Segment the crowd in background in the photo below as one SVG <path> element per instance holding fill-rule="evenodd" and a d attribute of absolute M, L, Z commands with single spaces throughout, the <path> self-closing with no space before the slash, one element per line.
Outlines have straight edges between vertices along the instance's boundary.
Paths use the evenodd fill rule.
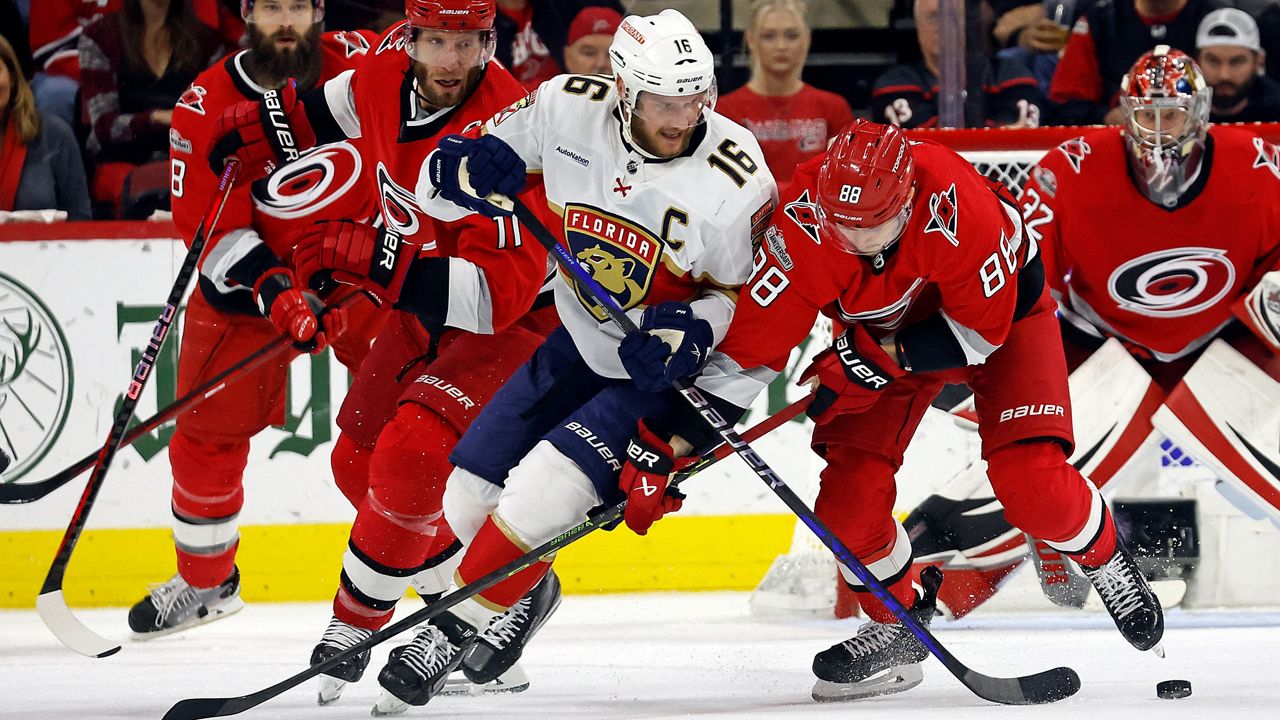
<path fill-rule="evenodd" d="M 0 219 L 144 219 L 168 206 L 168 133 L 172 107 L 202 69 L 249 44 L 239 0 L 0 0 Z M 970 127 L 1027 127 L 1120 122 L 1115 100 L 1122 76 L 1143 52 L 1164 43 L 1195 56 L 1213 90 L 1213 122 L 1280 122 L 1280 84 L 1265 72 L 1280 73 L 1280 0 L 968 0 L 963 123 Z M 740 41 L 751 62 L 746 83 L 728 93 L 727 83 L 739 84 L 731 69 L 724 69 L 718 111 L 748 127 L 758 137 L 774 174 L 784 183 L 795 166 L 823 150 L 829 137 L 856 115 L 913 128 L 938 125 L 942 0 L 902 0 L 914 21 L 919 59 L 888 67 L 874 84 L 869 105 L 851 107 L 849 87 L 816 88 L 802 80 L 812 35 L 804 0 L 755 0 Z M 607 48 L 628 4 L 614 0 L 498 0 L 497 57 L 530 89 L 558 73 L 610 73 Z M 382 30 L 403 17 L 403 0 L 328 0 L 324 28 Z"/>

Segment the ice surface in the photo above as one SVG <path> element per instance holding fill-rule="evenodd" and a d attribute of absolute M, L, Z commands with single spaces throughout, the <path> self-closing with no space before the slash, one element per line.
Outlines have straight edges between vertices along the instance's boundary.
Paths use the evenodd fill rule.
<path fill-rule="evenodd" d="M 984 673 L 1012 675 L 1065 664 L 1078 670 L 1084 686 L 1075 697 L 1053 705 L 1034 708 L 998 707 L 972 696 L 935 661 L 926 661 L 924 684 L 904 694 L 849 703 L 816 704 L 809 700 L 811 655 L 852 634 L 858 621 L 765 622 L 749 618 L 746 593 L 566 596 L 560 610 L 527 651 L 523 664 L 533 683 L 529 691 L 518 695 L 440 698 L 404 717 L 621 719 L 662 718 L 941 718 L 1058 718 L 1074 720 L 1161 718 L 1274 718 L 1280 694 L 1276 664 L 1280 635 L 1280 613 L 1172 611 L 1167 615 L 1166 660 L 1132 650 L 1100 614 L 1059 612 L 1050 614 L 982 615 L 938 625 L 938 635 L 961 660 Z M 0 611 L 0 718 L 157 718 L 181 698 L 247 694 L 302 670 L 331 613 L 327 604 L 258 604 L 228 618 L 187 633 L 142 643 L 127 642 L 119 655 L 99 660 L 80 657 L 63 648 L 45 629 L 34 612 Z M 349 688 L 336 706 L 316 708 L 314 681 L 241 715 L 245 718 L 346 720 L 367 717 L 378 691 L 375 676 L 393 642 L 378 648 L 364 681 Z M 78 610 L 78 615 L 97 632 L 125 636 L 125 610 Z M 1173 677 L 1192 681 L 1194 694 L 1185 700 L 1157 700 L 1154 684 Z M 405 601 L 402 613 L 421 606 Z"/>

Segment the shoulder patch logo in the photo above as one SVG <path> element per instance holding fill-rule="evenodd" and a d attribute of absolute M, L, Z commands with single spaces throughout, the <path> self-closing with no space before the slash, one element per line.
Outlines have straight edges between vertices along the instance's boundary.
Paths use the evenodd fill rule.
<path fill-rule="evenodd" d="M 537 88 L 535 90 L 519 100 L 500 111 L 493 117 L 492 124 L 495 127 L 503 123 L 518 111 L 532 105 L 536 102 Z"/>
<path fill-rule="evenodd" d="M 1076 173 L 1080 172 L 1085 156 L 1090 155 L 1092 151 L 1090 146 L 1084 141 L 1083 137 L 1078 137 L 1066 141 L 1059 145 L 1057 149 L 1066 159 Z"/>
<path fill-rule="evenodd" d="M 407 46 L 408 42 L 408 23 L 406 21 L 388 31 L 387 31 L 377 49 L 375 55 L 381 54 L 385 51 L 392 50 L 399 52 L 403 52 Z"/>
<path fill-rule="evenodd" d="M 357 55 L 366 55 L 370 47 L 366 38 L 360 34 L 352 31 L 342 31 L 335 34 L 335 38 L 340 44 L 344 50 L 345 58 L 349 59 Z"/>
<path fill-rule="evenodd" d="M 776 226 L 770 225 L 765 232 L 764 239 L 765 243 L 768 247 L 769 251 L 776 259 L 784 271 L 791 271 L 794 267 L 794 262 L 787 251 L 783 234 Z"/>
<path fill-rule="evenodd" d="M 819 233 L 820 211 L 816 203 L 812 202 L 809 191 L 807 188 L 796 200 L 784 206 L 784 213 L 817 244 L 822 244 Z"/>
<path fill-rule="evenodd" d="M 929 206 L 931 217 L 925 228 L 924 233 L 936 232 L 941 234 L 954 246 L 958 247 L 957 230 L 958 215 L 955 184 L 953 183 L 946 191 L 932 194 L 929 200 Z"/>
<path fill-rule="evenodd" d="M 203 104 L 204 99 L 207 92 L 204 87 L 193 84 L 179 97 L 178 105 L 186 108 L 200 115 L 205 115 Z"/>
<path fill-rule="evenodd" d="M 568 204 L 564 210 L 565 237 L 570 250 L 596 281 L 609 292 L 624 310 L 634 307 L 643 301 L 649 291 L 662 258 L 664 246 L 662 241 L 638 224 L 625 218 L 588 205 Z M 600 322 L 606 322 L 608 317 L 603 308 L 578 288 L 574 282 L 575 291 L 584 307 Z"/>
<path fill-rule="evenodd" d="M 1033 171 L 1033 176 L 1046 196 L 1052 197 L 1056 197 L 1057 182 L 1056 175 L 1048 168 L 1037 166 Z"/>
<path fill-rule="evenodd" d="M 1253 137 L 1254 148 L 1258 151 L 1258 155 L 1253 164 L 1253 169 L 1262 168 L 1266 168 L 1280 181 L 1280 149 L 1275 146 L 1268 143 L 1260 137 Z"/>

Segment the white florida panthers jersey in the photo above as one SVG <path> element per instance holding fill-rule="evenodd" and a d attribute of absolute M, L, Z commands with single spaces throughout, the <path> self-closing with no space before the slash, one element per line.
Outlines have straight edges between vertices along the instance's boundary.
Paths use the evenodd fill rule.
<path fill-rule="evenodd" d="M 683 155 L 667 160 L 646 159 L 623 139 L 616 92 L 612 77 L 563 75 L 544 82 L 534 93 L 489 119 L 483 130 L 502 139 L 523 157 L 530 172 L 542 172 L 548 203 L 562 219 L 562 232 L 569 249 L 638 324 L 644 308 L 668 300 L 690 302 L 696 315 L 710 323 L 717 344 L 724 338 L 733 315 L 738 289 L 752 273 L 753 240 L 767 229 L 778 192 L 756 141 L 748 130 L 710 111 Z M 622 335 L 598 306 L 562 274 L 555 291 L 558 312 L 580 353 L 598 375 L 627 378 L 616 351 Z M 697 385 L 736 405 L 746 405 L 771 377 L 770 370 L 744 371 L 728 358 L 715 352 Z M 426 211 L 445 220 L 462 212 L 436 195 L 425 170 L 416 192 Z"/>

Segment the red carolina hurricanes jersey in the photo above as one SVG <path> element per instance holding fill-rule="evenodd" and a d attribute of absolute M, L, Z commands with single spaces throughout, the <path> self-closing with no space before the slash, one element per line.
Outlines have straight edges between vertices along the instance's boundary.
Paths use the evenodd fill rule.
<path fill-rule="evenodd" d="M 1264 273 L 1277 265 L 1273 256 L 1280 244 L 1280 154 L 1275 147 L 1243 129 L 1212 127 L 1204 167 L 1178 208 L 1166 209 L 1145 199 L 1127 173 L 1124 138 L 1118 129 L 1102 129 L 1068 141 L 1046 154 L 1032 173 L 1021 199 L 1028 235 L 1041 244 L 1048 282 L 1066 319 L 1089 334 L 1119 337 L 1136 354 L 1169 361 L 1205 345 L 1231 318 L 1230 305 Z"/>
<path fill-rule="evenodd" d="M 843 324 L 861 323 L 883 341 L 895 336 L 904 342 L 904 329 L 931 326 L 928 342 L 902 345 L 909 369 L 940 369 L 980 363 L 1004 342 L 1016 315 L 1019 270 L 1035 253 L 1034 246 L 1023 242 L 1022 223 L 1012 199 L 1003 188 L 983 178 L 959 155 L 934 142 L 912 142 L 916 168 L 916 193 L 906 230 L 877 270 L 869 260 L 850 254 L 819 234 L 815 187 L 823 156 L 803 164 L 781 196 L 782 209 L 757 250 L 754 271 L 738 304 L 727 339 L 718 347 L 745 367 L 767 364 L 780 368 L 791 350 L 808 334 L 818 311 Z M 963 359 L 930 357 L 942 345 L 963 352 Z"/>
<path fill-rule="evenodd" d="M 245 70 L 243 63 L 245 55 L 243 51 L 232 55 L 201 73 L 181 97 L 174 110 L 170 134 L 171 156 L 171 203 L 174 221 L 185 242 L 190 243 L 217 187 L 218 179 L 209 166 L 208 158 L 215 139 L 211 137 L 214 125 L 225 109 L 235 103 L 258 99 L 266 89 L 256 84 Z M 207 295 L 228 293 L 230 289 L 225 278 L 225 271 L 262 239 L 278 256 L 286 256 L 292 244 L 278 232 L 258 232 L 254 227 L 253 203 L 248 185 L 233 189 L 214 232 L 207 240 L 204 260 L 201 267 L 202 285 Z M 375 36 L 364 31 L 324 33 L 321 37 L 322 67 L 319 81 L 324 81 L 355 65 L 368 51 Z M 246 300 L 234 304 L 247 311 L 251 306 Z"/>
<path fill-rule="evenodd" d="M 482 122 L 527 96 L 524 89 L 499 62 L 491 60 L 473 94 L 460 105 L 419 118 L 415 76 L 404 46 L 403 23 L 389 28 L 355 70 L 341 75 L 325 85 L 324 93 L 335 122 L 354 143 L 361 156 L 364 176 L 374 195 L 384 226 L 401 235 L 424 254 L 464 258 L 483 272 L 491 302 L 493 328 L 502 328 L 525 313 L 547 277 L 546 253 L 532 238 L 526 246 L 519 227 L 509 217 L 494 221 L 477 215 L 458 223 L 442 223 L 423 212 L 414 194 L 426 158 L 444 135 L 476 131 Z M 545 208 L 545 200 L 530 201 L 530 207 Z M 541 193 L 540 182 L 527 192 Z M 479 327 L 466 329 L 489 330 L 484 321 Z"/>

